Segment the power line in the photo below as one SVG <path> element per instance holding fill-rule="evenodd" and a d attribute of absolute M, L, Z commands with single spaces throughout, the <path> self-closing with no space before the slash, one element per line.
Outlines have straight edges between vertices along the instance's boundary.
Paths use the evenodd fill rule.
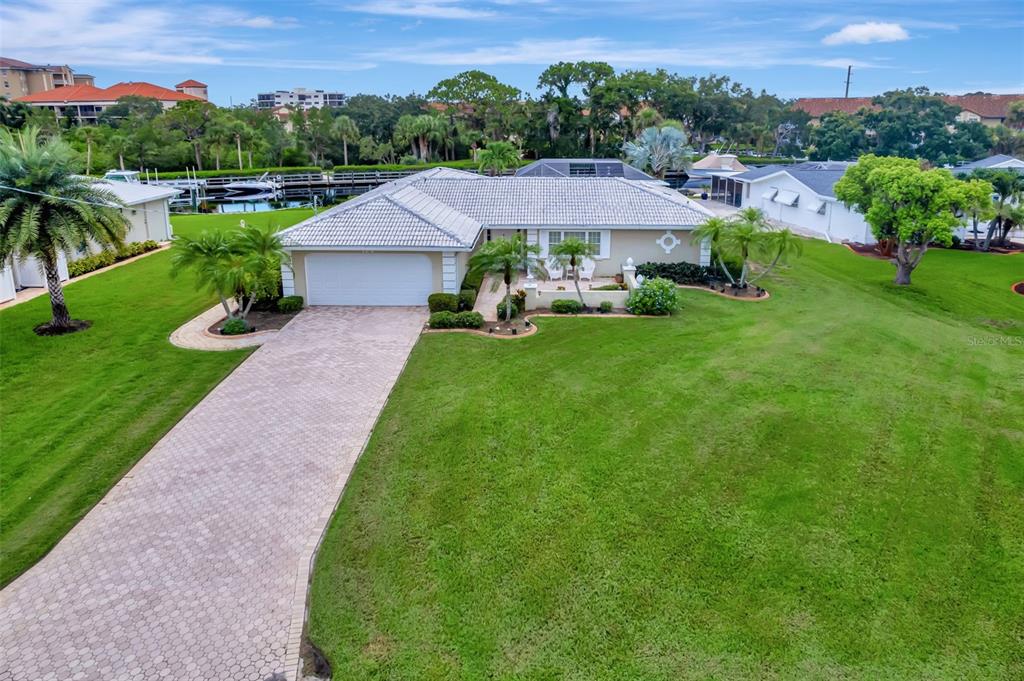
<path fill-rule="evenodd" d="M 18 188 L 4 185 L 0 185 L 0 190 L 8 190 L 30 195 L 32 195 L 73 203 L 111 208 L 126 209 L 161 215 L 165 215 L 165 212 L 152 209 L 138 208 L 128 205 L 104 202 L 90 201 L 68 197 L 65 197 Z"/>

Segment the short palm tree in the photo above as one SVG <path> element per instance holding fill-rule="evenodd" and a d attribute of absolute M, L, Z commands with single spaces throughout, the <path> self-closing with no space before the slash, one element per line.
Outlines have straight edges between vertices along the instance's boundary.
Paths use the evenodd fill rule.
<path fill-rule="evenodd" d="M 563 263 L 570 266 L 574 274 L 574 283 L 581 305 L 585 305 L 579 285 L 579 266 L 585 258 L 593 257 L 596 251 L 594 244 L 575 237 L 567 237 L 550 248 L 550 254 Z"/>
<path fill-rule="evenodd" d="M 171 259 L 172 266 L 171 273 L 172 277 L 185 270 L 191 270 L 195 273 L 197 289 L 206 290 L 217 295 L 228 317 L 235 317 L 235 312 L 228 303 L 228 297 L 234 297 L 235 289 L 229 277 L 225 275 L 225 263 L 231 255 L 231 243 L 226 233 L 219 232 L 204 232 L 195 238 L 177 234 L 174 238 Z"/>
<path fill-rule="evenodd" d="M 538 245 L 526 243 L 521 234 L 516 234 L 511 237 L 498 239 L 485 243 L 469 261 L 470 271 L 494 276 L 491 291 L 497 291 L 503 281 L 506 289 L 505 302 L 505 321 L 511 321 L 511 286 L 520 271 L 539 278 L 546 278 L 547 272 L 538 260 L 540 249 Z"/>
<path fill-rule="evenodd" d="M 485 171 L 491 176 L 500 175 L 507 169 L 516 165 L 520 157 L 518 149 L 512 143 L 500 141 L 492 141 L 478 155 L 477 161 L 480 170 Z"/>
<path fill-rule="evenodd" d="M 0 265 L 10 258 L 23 259 L 32 256 L 39 262 L 47 283 L 53 319 L 39 331 L 62 334 L 80 327 L 72 322 L 65 300 L 58 269 L 58 254 L 70 255 L 94 246 L 115 248 L 122 245 L 127 229 L 126 219 L 118 208 L 118 199 L 109 192 L 98 188 L 87 178 L 74 174 L 75 152 L 59 138 L 41 139 L 38 128 L 28 126 L 18 133 L 0 128 Z"/>
<path fill-rule="evenodd" d="M 740 276 L 736 283 L 742 288 L 746 287 L 750 257 L 761 247 L 762 241 L 766 233 L 770 228 L 762 211 L 756 208 L 749 207 L 740 210 L 734 215 L 732 220 L 733 224 L 724 236 L 723 244 L 727 251 L 731 252 L 741 260 L 742 266 Z"/>
<path fill-rule="evenodd" d="M 692 232 L 692 239 L 699 242 L 705 240 L 709 242 L 712 251 L 717 258 L 719 267 L 731 284 L 735 284 L 735 280 L 730 271 L 726 266 L 722 257 L 723 244 L 725 236 L 732 225 L 725 218 L 715 216 L 709 219 L 703 224 Z"/>
<path fill-rule="evenodd" d="M 649 127 L 640 132 L 634 141 L 626 142 L 623 146 L 623 151 L 629 164 L 639 169 L 648 171 L 658 179 L 664 179 L 667 170 L 681 170 L 688 166 L 693 150 L 689 145 L 686 134 L 676 126 L 664 125 L 660 127 Z"/>
<path fill-rule="evenodd" d="M 756 277 L 750 280 L 749 284 L 754 284 L 769 273 L 780 263 L 785 262 L 791 254 L 798 256 L 802 254 L 803 246 L 803 239 L 787 228 L 765 232 L 761 239 L 761 249 L 772 259 L 767 268 Z"/>

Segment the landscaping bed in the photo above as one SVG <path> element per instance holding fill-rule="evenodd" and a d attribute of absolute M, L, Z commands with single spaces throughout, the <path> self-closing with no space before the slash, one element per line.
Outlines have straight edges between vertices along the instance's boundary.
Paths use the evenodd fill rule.
<path fill-rule="evenodd" d="M 253 310 L 247 315 L 246 320 L 250 328 L 249 334 L 222 334 L 220 330 L 229 317 L 225 316 L 207 328 L 207 332 L 214 335 L 230 335 L 241 336 L 264 331 L 281 329 L 296 316 L 297 312 L 285 313 L 274 310 Z"/>

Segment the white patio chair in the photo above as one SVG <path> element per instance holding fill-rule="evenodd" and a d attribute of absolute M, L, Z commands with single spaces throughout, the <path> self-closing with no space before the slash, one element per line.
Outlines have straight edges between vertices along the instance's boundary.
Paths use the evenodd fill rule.
<path fill-rule="evenodd" d="M 545 267 L 548 273 L 550 280 L 562 280 L 564 276 L 564 266 L 560 260 L 553 258 L 548 258 L 545 264 Z"/>
<path fill-rule="evenodd" d="M 589 258 L 584 258 L 582 262 L 579 266 L 579 276 L 580 280 L 588 280 L 593 281 L 593 277 L 596 266 L 596 262 Z"/>

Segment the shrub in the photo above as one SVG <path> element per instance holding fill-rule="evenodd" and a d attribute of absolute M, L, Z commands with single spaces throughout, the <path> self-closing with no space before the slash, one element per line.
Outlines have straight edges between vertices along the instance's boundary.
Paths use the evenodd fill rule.
<path fill-rule="evenodd" d="M 522 311 L 526 311 L 526 301 L 527 295 L 525 289 L 518 289 L 513 293 L 512 297 L 512 301 L 516 306 L 518 310 Z"/>
<path fill-rule="evenodd" d="M 105 250 L 68 263 L 68 269 L 69 277 L 73 278 L 113 264 L 117 261 L 117 254 L 112 250 Z"/>
<path fill-rule="evenodd" d="M 471 289 L 475 291 L 479 291 L 484 275 L 482 271 L 472 271 L 467 273 L 461 287 L 463 290 L 467 289 Z"/>
<path fill-rule="evenodd" d="M 459 308 L 459 296 L 455 294 L 445 293 L 433 293 L 428 296 L 428 305 L 430 312 L 438 312 L 442 311 L 457 312 Z"/>
<path fill-rule="evenodd" d="M 561 314 L 579 314 L 582 310 L 582 305 L 578 300 L 572 299 L 556 299 L 551 304 L 551 308 L 554 313 Z"/>
<path fill-rule="evenodd" d="M 277 300 L 277 308 L 280 313 L 295 313 L 301 311 L 304 305 L 304 300 L 302 296 L 293 295 L 283 297 Z"/>
<path fill-rule="evenodd" d="M 601 301 L 599 305 L 600 311 L 603 313 L 608 313 L 612 311 L 613 307 L 613 303 L 610 301 Z"/>
<path fill-rule="evenodd" d="M 503 299 L 496 307 L 498 319 L 500 320 L 504 320 L 506 316 L 506 311 L 505 302 Z M 511 313 L 510 317 L 515 317 L 519 313 L 519 309 L 515 302 L 510 302 Z"/>
<path fill-rule="evenodd" d="M 468 311 L 456 313 L 448 311 L 438 311 L 430 315 L 428 324 L 431 329 L 449 329 L 456 328 L 479 329 L 484 325 L 484 321 L 483 317 L 480 313 Z"/>
<path fill-rule="evenodd" d="M 484 319 L 481 313 L 470 311 L 465 311 L 455 314 L 455 321 L 458 328 L 467 328 L 480 329 L 484 324 Z"/>
<path fill-rule="evenodd" d="M 459 295 L 459 306 L 461 310 L 471 310 L 475 305 L 477 297 L 477 291 L 473 289 L 463 289 Z"/>
<path fill-rule="evenodd" d="M 626 303 L 626 308 L 630 313 L 640 315 L 665 315 L 669 314 L 678 307 L 678 291 L 674 282 L 664 278 L 655 278 L 645 281 L 640 287 L 633 289 Z"/>
<path fill-rule="evenodd" d="M 232 318 L 225 321 L 221 328 L 221 335 L 235 335 L 244 334 L 249 332 L 249 325 L 245 320 L 238 318 Z"/>
<path fill-rule="evenodd" d="M 610 283 L 594 287 L 590 290 L 611 291 L 624 290 L 628 287 L 624 283 L 620 284 L 616 283 Z"/>
<path fill-rule="evenodd" d="M 637 267 L 637 274 L 642 276 L 646 279 L 665 278 L 678 284 L 691 285 L 706 285 L 715 273 L 712 268 L 686 262 L 668 263 L 658 263 L 648 262 Z"/>

